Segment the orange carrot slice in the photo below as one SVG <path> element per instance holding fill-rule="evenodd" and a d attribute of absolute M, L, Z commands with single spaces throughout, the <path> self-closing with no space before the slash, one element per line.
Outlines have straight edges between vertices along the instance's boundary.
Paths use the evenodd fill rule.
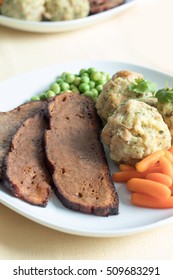
<path fill-rule="evenodd" d="M 173 196 L 168 197 L 167 199 L 161 200 L 153 197 L 146 194 L 138 193 L 133 193 L 131 197 L 131 203 L 137 206 L 151 208 L 164 209 L 169 208 L 173 208 Z"/>

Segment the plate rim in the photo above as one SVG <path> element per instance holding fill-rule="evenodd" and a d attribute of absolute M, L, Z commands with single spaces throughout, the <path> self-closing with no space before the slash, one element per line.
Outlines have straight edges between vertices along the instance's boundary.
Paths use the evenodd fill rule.
<path fill-rule="evenodd" d="M 40 225 L 45 227 L 59 232 L 77 236 L 99 238 L 113 238 L 130 236 L 150 231 L 160 227 L 168 224 L 173 223 L 173 217 L 169 217 L 163 220 L 150 224 L 151 225 L 137 227 L 133 229 L 127 229 L 123 231 L 121 230 L 116 230 L 116 233 L 113 229 L 108 232 L 106 230 L 101 232 L 95 230 L 91 232 L 92 231 L 86 230 L 88 231 L 81 230 L 79 231 L 71 228 L 71 229 L 61 226 L 54 226 L 50 223 L 49 222 L 45 223 L 42 221 L 38 219 L 33 219 L 32 215 L 28 213 L 24 213 L 24 214 L 19 210 L 14 210 L 13 206 L 12 206 L 7 203 L 1 201 L 1 199 L 0 198 L 0 203 L 1 203 L 8 208 L 16 213 L 33 222 Z M 116 215 L 115 218 L 116 220 Z M 108 217 L 103 217 L 106 218 Z"/>

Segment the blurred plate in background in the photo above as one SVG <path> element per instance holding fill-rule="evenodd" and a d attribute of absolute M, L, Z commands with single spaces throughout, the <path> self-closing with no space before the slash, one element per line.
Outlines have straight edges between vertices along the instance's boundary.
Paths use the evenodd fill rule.
<path fill-rule="evenodd" d="M 125 3 L 119 6 L 103 12 L 83 18 L 74 20 L 50 22 L 43 21 L 41 22 L 30 21 L 17 19 L 4 16 L 0 15 L 0 23 L 1 25 L 15 29 L 26 31 L 35 32 L 49 33 L 54 32 L 62 32 L 69 31 L 85 27 L 102 21 L 106 19 L 116 15 L 122 12 L 140 0 L 126 0 Z"/>

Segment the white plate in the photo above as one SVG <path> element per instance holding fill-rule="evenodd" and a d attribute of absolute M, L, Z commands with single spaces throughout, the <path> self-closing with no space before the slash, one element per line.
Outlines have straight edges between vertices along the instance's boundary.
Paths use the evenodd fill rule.
<path fill-rule="evenodd" d="M 42 208 L 30 205 L 14 197 L 1 185 L 0 188 L 0 202 L 20 214 L 42 225 L 61 231 L 78 235 L 89 236 L 106 237 L 127 235 L 143 231 L 168 223 L 173 222 L 173 209 L 163 210 L 139 208 L 130 204 L 130 195 L 124 184 L 116 184 L 120 201 L 119 212 L 119 216 L 101 217 L 79 213 L 72 211 L 64 207 L 54 195 L 52 195 L 46 208 Z M 125 69 L 140 72 L 148 79 L 157 83 L 159 87 L 165 87 L 166 81 L 171 86 L 173 86 L 173 77 L 141 66 L 133 65 L 119 62 L 99 61 L 78 61 L 54 66 L 25 74 L 3 81 L 0 85 L 0 111 L 3 111 L 11 109 L 22 103 L 34 95 L 40 92 L 48 87 L 50 83 L 54 81 L 56 77 L 65 71 L 76 73 L 82 68 L 96 67 L 98 70 L 107 72 L 112 75 L 119 70 Z M 108 157 L 111 173 L 115 171 L 116 167 Z"/>
<path fill-rule="evenodd" d="M 140 0 L 125 0 L 127 1 L 123 4 L 107 11 L 94 15 L 79 19 L 66 21 L 48 22 L 36 22 L 32 21 L 20 20 L 0 15 L 0 24 L 8 27 L 20 30 L 35 32 L 41 32 L 45 33 L 50 32 L 62 32 L 69 31 L 77 29 L 82 28 L 89 25 L 103 21 L 106 19 L 118 14 L 131 6 L 136 2 Z"/>

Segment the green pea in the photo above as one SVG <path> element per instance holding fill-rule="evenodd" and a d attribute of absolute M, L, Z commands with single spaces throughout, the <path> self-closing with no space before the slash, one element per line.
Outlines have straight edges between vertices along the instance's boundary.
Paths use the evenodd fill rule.
<path fill-rule="evenodd" d="M 108 74 L 106 74 L 107 81 L 109 81 L 111 78 L 112 77 Z"/>
<path fill-rule="evenodd" d="M 76 77 L 73 83 L 75 86 L 79 86 L 81 82 L 81 78 L 80 77 Z"/>
<path fill-rule="evenodd" d="M 107 80 L 107 76 L 108 74 L 104 72 L 101 72 L 102 79 L 106 81 Z"/>
<path fill-rule="evenodd" d="M 72 91 L 78 93 L 79 93 L 79 90 L 76 86 L 72 84 L 73 85 L 70 85 L 71 92 Z"/>
<path fill-rule="evenodd" d="M 89 84 L 85 83 L 81 83 L 79 87 L 80 92 L 84 93 L 85 92 L 89 91 L 90 89 L 90 88 Z"/>
<path fill-rule="evenodd" d="M 97 85 L 96 88 L 96 90 L 100 93 L 103 89 L 103 85 Z"/>
<path fill-rule="evenodd" d="M 66 91 L 61 91 L 61 95 L 62 93 L 73 92 L 71 90 L 64 90 Z"/>
<path fill-rule="evenodd" d="M 92 73 L 97 71 L 96 68 L 92 67 L 91 67 L 89 68 L 88 68 L 87 72 L 88 72 L 90 76 Z"/>
<path fill-rule="evenodd" d="M 89 83 L 90 82 L 90 78 L 88 76 L 84 75 L 82 76 L 81 77 L 81 83 Z"/>
<path fill-rule="evenodd" d="M 90 81 L 89 83 L 90 89 L 96 88 L 95 87 L 96 83 L 94 81 Z"/>
<path fill-rule="evenodd" d="M 51 89 L 55 94 L 59 94 L 60 92 L 60 85 L 57 83 L 52 83 L 50 87 L 50 91 Z"/>
<path fill-rule="evenodd" d="M 64 81 L 62 78 L 58 78 L 56 81 L 57 84 L 58 82 L 58 84 Z"/>
<path fill-rule="evenodd" d="M 70 73 L 68 72 L 63 72 L 60 77 L 64 82 L 64 80 L 66 75 Z"/>
<path fill-rule="evenodd" d="M 79 72 L 79 75 L 81 75 L 88 72 L 87 71 L 87 70 L 83 68 L 83 70 L 82 68 Z"/>
<path fill-rule="evenodd" d="M 40 100 L 45 100 L 46 98 L 46 93 L 44 92 L 39 95 Z"/>
<path fill-rule="evenodd" d="M 48 90 L 45 95 L 47 99 L 48 98 L 51 98 L 55 96 L 56 95 L 55 92 L 54 92 L 50 90 Z"/>
<path fill-rule="evenodd" d="M 107 76 L 102 74 L 101 77 L 101 79 L 97 81 L 97 84 L 103 85 L 104 84 L 107 82 Z"/>
<path fill-rule="evenodd" d="M 65 82 L 61 82 L 60 85 L 61 92 L 62 91 L 66 91 L 70 89 L 70 88 L 69 84 Z"/>
<path fill-rule="evenodd" d="M 91 91 L 94 97 L 98 96 L 98 90 L 94 88 L 92 89 L 91 90 Z"/>
<path fill-rule="evenodd" d="M 101 73 L 99 72 L 93 72 L 90 77 L 92 81 L 96 81 L 95 82 L 101 79 Z"/>
<path fill-rule="evenodd" d="M 31 101 L 35 101 L 40 100 L 40 97 L 38 96 L 33 96 L 32 98 L 31 96 Z"/>
<path fill-rule="evenodd" d="M 89 74 L 86 72 L 85 72 L 79 76 L 83 77 L 81 76 L 85 76 L 89 77 Z"/>
<path fill-rule="evenodd" d="M 85 96 L 87 96 L 93 98 L 94 97 L 92 91 L 87 91 L 82 94 Z"/>
<path fill-rule="evenodd" d="M 64 81 L 70 84 L 74 82 L 75 78 L 75 75 L 73 74 L 67 73 L 64 77 Z"/>

